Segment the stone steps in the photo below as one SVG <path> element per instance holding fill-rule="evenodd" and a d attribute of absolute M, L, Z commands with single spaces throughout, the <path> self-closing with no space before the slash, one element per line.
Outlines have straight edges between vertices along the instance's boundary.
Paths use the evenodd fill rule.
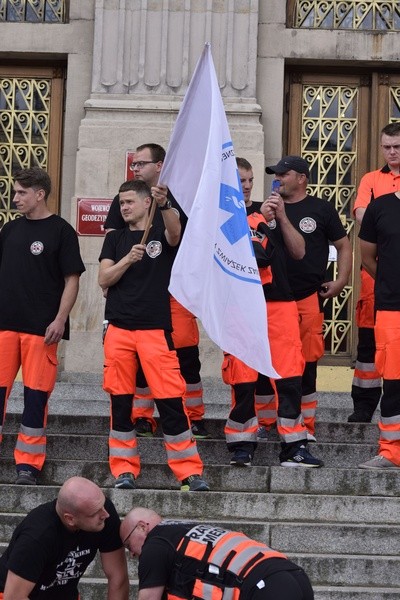
<path fill-rule="evenodd" d="M 376 443 L 378 436 L 378 431 L 375 424 L 353 424 L 345 422 L 335 423 L 324 421 L 320 415 L 316 424 L 316 435 L 318 442 L 353 443 Z M 49 435 L 57 433 L 90 435 L 101 434 L 107 435 L 109 428 L 109 416 L 94 415 L 77 415 L 49 414 L 47 430 Z M 205 417 L 205 424 L 212 439 L 224 439 L 224 427 L 226 420 L 226 417 Z M 14 412 L 7 415 L 3 431 L 5 433 L 17 433 L 20 421 L 20 414 Z M 268 432 L 268 441 L 278 441 L 278 436 L 275 427 Z M 161 427 L 157 426 L 156 437 L 162 437 Z M 259 440 L 261 445 L 266 440 Z"/>
<path fill-rule="evenodd" d="M 230 403 L 229 388 L 217 380 L 204 381 L 207 427 L 213 437 L 198 442 L 199 451 L 205 463 L 205 476 L 214 490 L 206 494 L 183 494 L 166 464 L 160 428 L 155 439 L 138 438 L 143 469 L 136 490 L 115 490 L 107 461 L 107 445 L 109 405 L 108 397 L 101 389 L 101 377 L 86 376 L 58 383 L 50 401 L 48 427 L 48 456 L 38 487 L 13 486 L 15 475 L 13 452 L 22 406 L 22 384 L 15 384 L 10 401 L 0 459 L 0 480 L 2 492 L 0 502 L 0 545 L 4 547 L 18 521 L 36 505 L 54 498 L 63 481 L 76 473 L 95 480 L 113 500 L 122 517 L 134 505 L 148 505 L 166 517 L 207 521 L 242 530 L 282 551 L 305 568 L 313 583 L 316 600 L 398 600 L 400 596 L 400 473 L 396 471 L 369 471 L 357 469 L 357 464 L 376 454 L 378 431 L 376 424 L 347 424 L 347 416 L 352 412 L 350 394 L 321 394 L 316 433 L 318 444 L 310 444 L 311 451 L 326 462 L 323 469 L 280 468 L 278 458 L 280 446 L 276 431 L 269 432 L 267 441 L 259 441 L 253 467 L 241 469 L 230 467 L 223 429 Z M 106 600 L 106 585 L 97 559 L 80 584 L 84 600 Z M 136 564 L 130 561 L 131 599 L 137 595 Z"/>
<path fill-rule="evenodd" d="M 315 600 L 399 600 L 399 592 L 380 587 L 376 588 L 353 586 L 355 587 L 339 586 L 314 586 Z M 106 599 L 106 586 L 103 580 L 90 578 L 81 580 L 81 586 L 82 596 L 87 600 L 99 600 Z M 137 598 L 137 584 L 133 580 L 131 588 L 131 598 Z"/>
<path fill-rule="evenodd" d="M 300 493 L 310 495 L 322 494 L 332 496 L 339 495 L 377 497 L 399 497 L 400 474 L 392 471 L 369 471 L 357 469 L 331 468 L 317 469 L 290 469 L 277 466 L 270 467 L 258 466 L 243 469 L 233 468 L 227 465 L 212 465 L 206 464 L 204 473 L 213 490 L 226 491 L 289 494 Z M 60 485 L 68 478 L 78 474 L 94 480 L 104 488 L 112 488 L 114 483 L 106 461 L 98 461 L 47 459 L 40 478 L 40 485 Z M 165 463 L 143 463 L 141 473 L 138 479 L 138 489 L 151 490 L 179 489 L 179 485 Z M 14 461 L 10 458 L 0 458 L 0 479 L 3 484 L 13 484 L 15 477 Z"/>

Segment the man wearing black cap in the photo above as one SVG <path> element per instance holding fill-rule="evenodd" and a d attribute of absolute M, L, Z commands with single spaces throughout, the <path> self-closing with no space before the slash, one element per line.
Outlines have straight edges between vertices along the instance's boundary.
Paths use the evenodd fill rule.
<path fill-rule="evenodd" d="M 237 165 L 245 200 L 248 224 L 259 271 L 268 313 L 268 336 L 270 343 L 272 365 L 281 378 L 274 380 L 271 398 L 273 402 L 275 389 L 277 398 L 277 429 L 281 442 L 280 465 L 290 467 L 318 468 L 324 464 L 307 450 L 307 430 L 302 420 L 301 409 L 301 381 L 305 363 L 301 349 L 297 307 L 288 282 L 285 253 L 290 253 L 294 260 L 302 258 L 305 252 L 304 238 L 294 228 L 286 216 L 283 199 L 273 191 L 263 203 L 252 203 L 251 196 L 253 181 L 252 165 L 245 159 L 237 157 Z M 222 368 L 223 381 L 231 387 L 232 406 L 224 429 L 228 448 L 231 453 L 230 465 L 237 467 L 250 467 L 257 445 L 257 424 L 256 409 L 262 392 L 259 383 L 261 375 L 233 355 L 225 353 Z M 264 376 L 265 382 L 271 387 L 271 381 Z M 276 415 L 274 402 L 272 409 Z"/>
<path fill-rule="evenodd" d="M 303 235 L 306 245 L 306 252 L 301 260 L 294 260 L 286 253 L 287 270 L 289 282 L 297 304 L 300 320 L 300 330 L 303 352 L 306 364 L 302 380 L 302 412 L 305 424 L 309 432 L 308 439 L 315 442 L 315 413 L 317 405 L 316 390 L 317 362 L 324 352 L 324 346 L 322 333 L 323 319 L 322 303 L 324 299 L 331 298 L 340 294 L 347 282 L 351 271 L 352 253 L 350 242 L 333 203 L 307 194 L 307 187 L 310 176 L 309 163 L 299 156 L 285 156 L 277 164 L 266 168 L 266 173 L 275 175 L 275 180 L 279 182 L 278 192 L 284 201 L 286 214 L 292 225 Z M 335 247 L 337 254 L 337 280 L 325 281 L 330 242 Z"/>

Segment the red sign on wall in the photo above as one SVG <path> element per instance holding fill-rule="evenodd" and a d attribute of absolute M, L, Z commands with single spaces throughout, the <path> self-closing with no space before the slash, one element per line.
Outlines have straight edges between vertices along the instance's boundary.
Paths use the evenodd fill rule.
<path fill-rule="evenodd" d="M 104 223 L 107 217 L 112 200 L 110 199 L 88 198 L 78 198 L 77 205 L 77 225 L 76 230 L 79 235 L 94 236 L 102 236 L 105 234 L 104 229 Z"/>
<path fill-rule="evenodd" d="M 125 173 L 126 181 L 134 179 L 134 173 L 132 167 L 132 163 L 134 159 L 135 153 L 134 151 L 127 151 L 126 154 L 126 166 Z"/>

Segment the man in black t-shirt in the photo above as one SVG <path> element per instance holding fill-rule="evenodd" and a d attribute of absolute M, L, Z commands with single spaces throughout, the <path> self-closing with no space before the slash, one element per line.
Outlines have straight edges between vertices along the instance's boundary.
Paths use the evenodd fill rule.
<path fill-rule="evenodd" d="M 14 454 L 18 476 L 15 483 L 34 485 L 44 463 L 46 455 L 46 436 L 47 402 L 55 384 L 57 372 L 57 346 L 61 339 L 69 339 L 69 314 L 76 300 L 79 287 L 79 277 L 85 270 L 80 254 L 77 235 L 72 226 L 59 216 L 51 213 L 47 206 L 47 199 L 51 190 L 51 182 L 47 173 L 38 167 L 17 172 L 14 177 L 14 203 L 22 216 L 6 223 L 0 233 L 0 433 L 4 420 L 9 394 L 18 371 L 21 365 L 24 388 L 24 408 Z"/>
<path fill-rule="evenodd" d="M 10 598 L 17 600 L 75 600 L 79 598 L 78 585 L 80 579 L 99 550 L 103 569 L 108 581 L 108 598 L 114 600 L 129 600 L 129 584 L 125 552 L 119 536 L 120 520 L 113 503 L 105 497 L 100 488 L 92 482 L 82 477 L 72 477 L 65 482 L 59 492 L 57 499 L 38 506 L 29 513 L 15 529 L 10 542 L 0 560 L 0 598 Z"/>
<path fill-rule="evenodd" d="M 167 200 L 167 187 L 160 185 L 149 188 L 144 181 L 135 180 L 122 183 L 119 192 L 121 213 L 126 224 L 124 228 L 107 233 L 100 256 L 99 283 L 103 289 L 108 288 L 105 312 L 105 318 L 109 323 L 104 340 L 105 367 L 104 372 L 104 388 L 111 396 L 111 420 L 109 440 L 109 463 L 117 488 L 133 489 L 140 470 L 140 459 L 137 449 L 136 433 L 131 420 L 132 403 L 136 387 L 136 375 L 139 360 L 159 412 L 167 455 L 168 464 L 181 485 L 182 491 L 208 491 L 209 487 L 201 476 L 203 467 L 183 404 L 185 382 L 180 373 L 178 361 L 171 334 L 172 329 L 170 303 L 168 288 L 172 266 L 181 236 L 181 225 L 179 216 Z M 149 230 L 148 241 L 143 239 L 148 219 L 152 196 L 162 214 L 163 227 L 154 223 Z"/>
<path fill-rule="evenodd" d="M 204 417 L 203 388 L 200 373 L 201 365 L 199 355 L 199 332 L 196 317 L 171 296 L 172 327 L 173 325 L 172 337 L 178 357 L 181 373 L 185 380 L 186 386 L 184 397 L 186 409 L 190 420 L 193 436 L 198 439 L 207 438 L 209 435 L 204 425 Z M 153 415 L 154 411 L 154 401 L 139 364 L 137 376 L 137 386 L 134 400 L 132 416 L 137 434 L 141 436 L 152 436 L 156 428 L 156 422 Z M 143 181 L 150 187 L 158 184 L 159 176 L 165 156 L 165 149 L 156 143 L 147 143 L 137 147 L 134 160 L 131 164 L 134 173 L 135 179 Z M 118 194 L 113 200 L 104 227 L 106 231 L 126 227 L 120 211 Z M 182 227 L 186 226 L 187 218 L 169 190 L 167 198 L 171 205 L 179 214 Z M 159 210 L 156 206 L 153 223 L 163 226 L 163 221 Z"/>
<path fill-rule="evenodd" d="M 314 596 L 310 582 L 305 572 L 297 565 L 288 560 L 285 555 L 272 549 L 266 545 L 249 538 L 244 533 L 229 531 L 219 526 L 201 523 L 166 520 L 152 510 L 140 506 L 130 511 L 123 521 L 121 527 L 121 539 L 131 555 L 138 556 L 139 600 L 160 600 L 165 596 L 185 599 L 230 597 L 245 600 L 313 600 Z"/>
<path fill-rule="evenodd" d="M 286 270 L 286 252 L 299 259 L 304 256 L 305 243 L 300 233 L 296 232 L 286 216 L 283 199 L 274 192 L 261 204 L 251 202 L 251 193 L 253 182 L 253 173 L 251 165 L 246 159 L 238 157 L 236 161 L 243 190 L 249 229 L 265 299 L 268 317 L 266 334 L 269 340 L 272 366 L 280 376 L 273 383 L 277 398 L 277 428 L 281 443 L 280 462 L 281 466 L 317 468 L 324 464 L 307 450 L 307 430 L 301 417 L 301 378 L 304 367 L 299 328 L 297 307 L 289 285 Z M 224 353 L 222 375 L 224 382 L 231 386 L 231 409 L 224 429 L 228 448 L 231 453 L 230 465 L 237 467 L 247 467 L 251 465 L 257 443 L 257 424 L 256 409 L 259 405 L 259 373 L 231 354 Z"/>
<path fill-rule="evenodd" d="M 315 416 L 317 405 L 316 387 L 317 371 L 317 362 L 324 352 L 322 329 L 324 316 L 322 309 L 322 301 L 339 295 L 348 281 L 352 265 L 352 251 L 350 242 L 333 203 L 307 194 L 307 188 L 310 176 L 309 165 L 306 160 L 298 156 L 286 156 L 275 165 L 266 168 L 266 173 L 275 175 L 275 181 L 279 182 L 278 192 L 284 200 L 286 215 L 293 226 L 304 238 L 306 246 L 305 256 L 300 260 L 295 260 L 286 252 L 286 260 L 288 280 L 297 304 L 300 321 L 300 332 L 303 352 L 306 363 L 302 379 L 302 413 L 310 441 L 315 441 Z M 337 275 L 335 280 L 326 281 L 326 273 L 330 244 L 336 254 Z"/>
<path fill-rule="evenodd" d="M 364 215 L 359 235 L 361 251 L 362 265 L 375 280 L 374 292 L 376 313 L 374 330 L 376 344 L 375 365 L 378 372 L 383 377 L 383 394 L 381 400 L 381 413 L 379 425 L 380 434 L 378 455 L 358 466 L 367 469 L 400 469 L 400 289 L 400 192 L 383 195 L 369 203 Z"/>

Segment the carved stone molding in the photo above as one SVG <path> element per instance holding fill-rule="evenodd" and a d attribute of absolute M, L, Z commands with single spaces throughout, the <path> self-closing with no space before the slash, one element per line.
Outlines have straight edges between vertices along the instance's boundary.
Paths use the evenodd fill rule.
<path fill-rule="evenodd" d="M 221 91 L 224 96 L 251 98 L 256 96 L 256 79 L 258 0 L 97 0 L 96 5 L 94 48 L 98 51 L 94 54 L 92 93 L 97 94 L 183 95 L 186 89 L 205 43 L 210 42 Z"/>

